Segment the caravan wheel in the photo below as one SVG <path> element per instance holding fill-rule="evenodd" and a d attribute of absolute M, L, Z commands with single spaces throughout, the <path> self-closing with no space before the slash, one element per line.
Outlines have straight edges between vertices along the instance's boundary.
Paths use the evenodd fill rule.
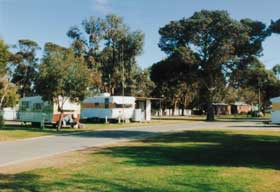
<path fill-rule="evenodd" d="M 58 124 L 58 122 L 56 123 L 52 123 L 52 128 L 57 128 Z"/>
<path fill-rule="evenodd" d="M 40 123 L 38 122 L 31 122 L 31 126 L 34 127 L 39 128 L 40 127 Z"/>

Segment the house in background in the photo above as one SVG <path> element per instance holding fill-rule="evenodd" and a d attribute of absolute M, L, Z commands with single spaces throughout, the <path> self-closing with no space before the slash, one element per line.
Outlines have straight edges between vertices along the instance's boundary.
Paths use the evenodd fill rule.
<path fill-rule="evenodd" d="M 177 107 L 178 108 L 172 109 L 171 108 L 165 109 L 153 109 L 153 116 L 158 116 L 156 117 L 165 116 L 191 116 L 192 114 L 192 110 L 190 109 L 184 109 L 184 114 L 182 109 Z"/>
<path fill-rule="evenodd" d="M 215 115 L 230 115 L 231 113 L 231 106 L 229 104 L 221 103 L 213 103 L 213 106 Z"/>
<path fill-rule="evenodd" d="M 252 109 L 251 105 L 247 104 L 244 102 L 236 102 L 232 104 L 231 105 L 231 114 L 248 114 L 248 112 L 252 111 Z"/>
<path fill-rule="evenodd" d="M 243 114 L 248 114 L 252 109 L 251 105 L 247 104 L 244 102 L 236 102 L 232 104 L 220 103 L 213 103 L 214 109 L 214 111 L 216 115 L 229 115 L 234 114 L 232 115 Z"/>

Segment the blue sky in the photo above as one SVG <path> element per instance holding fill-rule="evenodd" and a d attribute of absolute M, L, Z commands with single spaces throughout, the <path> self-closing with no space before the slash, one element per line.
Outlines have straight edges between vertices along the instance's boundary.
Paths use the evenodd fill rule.
<path fill-rule="evenodd" d="M 138 63 L 144 68 L 149 66 L 165 57 L 165 55 L 157 46 L 159 39 L 158 29 L 172 20 L 177 20 L 183 17 L 189 17 L 196 11 L 203 9 L 215 10 L 220 9 L 228 11 L 234 19 L 249 18 L 262 21 L 268 24 L 272 20 L 276 20 L 280 18 L 279 10 L 280 4 L 280 0 L 0 0 L 0 36 L 10 45 L 15 44 L 18 39 L 28 38 L 37 41 L 42 48 L 44 43 L 48 41 L 54 42 L 61 45 L 69 46 L 70 42 L 66 35 L 66 33 L 70 26 L 79 25 L 83 19 L 93 16 L 103 16 L 110 13 L 116 14 L 124 18 L 126 24 L 130 26 L 131 30 L 142 30 L 145 34 L 145 40 L 144 51 L 142 55 L 138 57 Z M 280 35 L 274 35 L 264 42 L 264 55 L 261 59 L 269 68 L 280 62 Z"/>

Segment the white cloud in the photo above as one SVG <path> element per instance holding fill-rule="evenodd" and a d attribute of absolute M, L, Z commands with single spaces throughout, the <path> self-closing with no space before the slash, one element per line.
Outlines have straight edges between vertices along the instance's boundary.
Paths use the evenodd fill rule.
<path fill-rule="evenodd" d="M 111 13 L 112 11 L 111 5 L 110 4 L 108 0 L 91 0 L 91 4 L 92 4 L 91 6 L 94 11 L 97 11 L 101 13 L 102 14 L 106 14 L 104 15 Z"/>

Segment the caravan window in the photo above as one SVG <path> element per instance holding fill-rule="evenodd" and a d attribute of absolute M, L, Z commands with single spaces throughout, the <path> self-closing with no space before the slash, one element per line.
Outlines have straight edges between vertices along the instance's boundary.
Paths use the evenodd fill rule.
<path fill-rule="evenodd" d="M 118 108 L 132 108 L 132 104 L 115 104 L 115 107 Z"/>
<path fill-rule="evenodd" d="M 124 108 L 132 108 L 134 106 L 131 104 L 126 104 L 125 103 Z"/>
<path fill-rule="evenodd" d="M 36 103 L 34 104 L 33 105 L 33 110 L 36 111 L 41 111 L 42 109 L 42 103 Z"/>
<path fill-rule="evenodd" d="M 25 110 L 29 108 L 29 102 L 27 101 L 22 101 L 21 106 L 21 110 Z"/>
<path fill-rule="evenodd" d="M 105 98 L 105 108 L 109 108 L 109 98 Z"/>

